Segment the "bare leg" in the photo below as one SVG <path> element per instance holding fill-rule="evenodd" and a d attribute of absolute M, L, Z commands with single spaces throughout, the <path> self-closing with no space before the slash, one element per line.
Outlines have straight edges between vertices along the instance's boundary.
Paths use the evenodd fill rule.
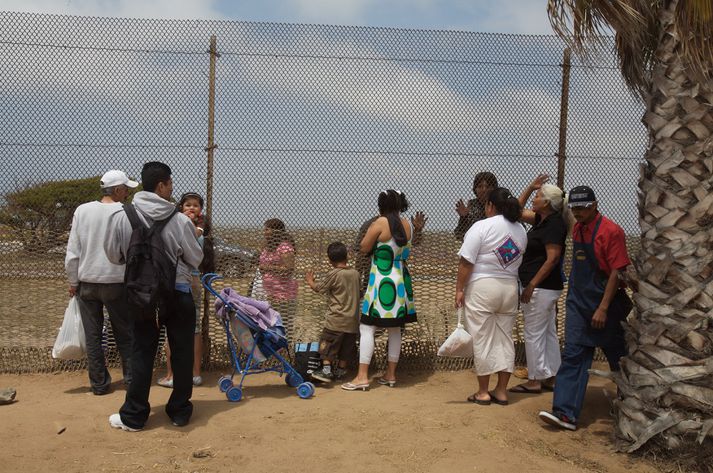
<path fill-rule="evenodd" d="M 395 381 L 396 379 L 396 368 L 398 363 L 389 361 L 388 363 L 387 361 L 387 368 L 386 372 L 384 376 L 384 379 L 390 381 Z"/>
<path fill-rule="evenodd" d="M 511 374 L 511 373 L 503 371 L 497 372 L 498 376 L 497 384 L 493 392 L 498 400 L 505 401 L 508 399 L 507 391 L 507 387 Z"/>
<path fill-rule="evenodd" d="M 485 375 L 481 376 L 477 376 L 478 384 L 478 390 L 475 395 L 476 399 L 485 401 L 490 399 L 489 391 L 489 387 L 490 375 Z"/>
<path fill-rule="evenodd" d="M 359 365 L 357 376 L 350 383 L 358 385 L 361 384 L 368 384 L 369 382 L 368 374 L 369 364 L 361 363 Z"/>
<path fill-rule="evenodd" d="M 159 379 L 159 385 L 163 382 L 171 382 L 173 379 L 173 373 L 171 365 L 171 355 L 170 346 L 167 339 L 164 345 L 165 349 L 166 359 L 166 365 L 167 369 L 165 377 Z"/>

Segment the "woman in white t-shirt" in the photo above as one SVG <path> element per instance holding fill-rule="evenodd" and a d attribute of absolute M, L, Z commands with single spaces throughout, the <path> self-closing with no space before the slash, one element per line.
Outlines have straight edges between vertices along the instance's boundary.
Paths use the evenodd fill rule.
<path fill-rule="evenodd" d="M 519 221 L 522 210 L 519 202 L 508 189 L 500 187 L 492 190 L 485 205 L 486 219 L 474 223 L 466 234 L 459 253 L 460 258 L 456 288 L 456 307 L 465 306 L 465 326 L 473 338 L 475 369 L 478 381 L 478 391 L 469 397 L 468 401 L 487 406 L 492 402 L 502 405 L 507 405 L 507 385 L 514 368 L 515 351 L 512 336 L 519 301 L 518 272 L 527 243 L 527 233 Z M 489 392 L 490 374 L 498 373 L 497 387 Z"/>

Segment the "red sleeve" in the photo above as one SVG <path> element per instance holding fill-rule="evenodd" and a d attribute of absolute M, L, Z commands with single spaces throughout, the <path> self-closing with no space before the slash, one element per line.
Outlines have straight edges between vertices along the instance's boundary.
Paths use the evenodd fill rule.
<path fill-rule="evenodd" d="M 596 238 L 595 251 L 598 263 L 603 271 L 608 275 L 611 273 L 612 269 L 622 270 L 631 263 L 627 253 L 626 239 L 623 229 L 612 222 L 607 222 L 606 228 L 601 228 Z"/>

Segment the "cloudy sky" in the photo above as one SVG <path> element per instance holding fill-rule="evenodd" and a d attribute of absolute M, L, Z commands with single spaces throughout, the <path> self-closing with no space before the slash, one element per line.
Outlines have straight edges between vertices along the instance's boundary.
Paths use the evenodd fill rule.
<path fill-rule="evenodd" d="M 362 26 L 458 30 L 499 33 L 552 34 L 546 14 L 546 0 L 297 0 L 60 0 L 1 0 L 0 10 L 80 15 L 146 18 L 217 19 L 296 23 L 311 23 Z"/>
<path fill-rule="evenodd" d="M 551 33 L 546 14 L 546 0 L 264 0 L 260 1 L 194 0 L 0 0 L 0 10 L 111 18 L 67 18 L 52 16 L 0 15 L 0 74 L 5 80 L 0 103 L 8 112 L 0 116 L 0 161 L 16 163 L 22 155 L 23 166 L 11 166 L 10 179 L 0 180 L 0 190 L 38 180 L 69 179 L 99 175 L 108 167 L 121 167 L 136 177 L 142 163 L 153 158 L 169 161 L 178 175 L 176 192 L 204 191 L 205 158 L 207 38 L 216 33 L 221 54 L 217 64 L 215 204 L 216 221 L 245 226 L 259 225 L 267 216 L 280 216 L 293 226 L 348 227 L 372 214 L 377 191 L 390 187 L 404 189 L 416 209 L 427 212 L 432 230 L 450 230 L 454 224 L 456 200 L 471 198 L 472 174 L 481 170 L 495 171 L 502 183 L 518 194 L 538 172 L 556 173 L 563 46 Z M 635 232 L 636 175 L 646 138 L 640 119 L 643 110 L 624 89 L 613 56 L 605 56 L 595 70 L 575 63 L 571 75 L 565 188 L 585 183 L 596 188 L 608 213 Z M 217 19 L 221 22 L 132 21 L 120 18 Z M 401 29 L 352 28 L 348 26 L 411 28 Z"/>

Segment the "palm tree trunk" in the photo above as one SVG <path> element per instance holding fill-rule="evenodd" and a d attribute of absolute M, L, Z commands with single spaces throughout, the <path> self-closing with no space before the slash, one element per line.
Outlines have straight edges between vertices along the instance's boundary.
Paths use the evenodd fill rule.
<path fill-rule="evenodd" d="M 622 370 L 613 376 L 622 396 L 614 402 L 620 448 L 631 453 L 651 440 L 669 449 L 678 449 L 713 434 L 713 230 L 711 225 L 713 210 L 713 83 L 695 81 L 677 53 L 682 45 L 672 19 L 678 2 L 674 0 L 659 12 L 663 32 L 656 54 L 660 62 L 653 71 L 650 94 L 647 98 L 647 111 L 643 120 L 650 131 L 650 142 L 640 179 L 640 200 L 641 248 L 637 261 L 638 286 L 634 295 L 636 310 L 627 327 L 630 356 L 622 360 Z"/>

